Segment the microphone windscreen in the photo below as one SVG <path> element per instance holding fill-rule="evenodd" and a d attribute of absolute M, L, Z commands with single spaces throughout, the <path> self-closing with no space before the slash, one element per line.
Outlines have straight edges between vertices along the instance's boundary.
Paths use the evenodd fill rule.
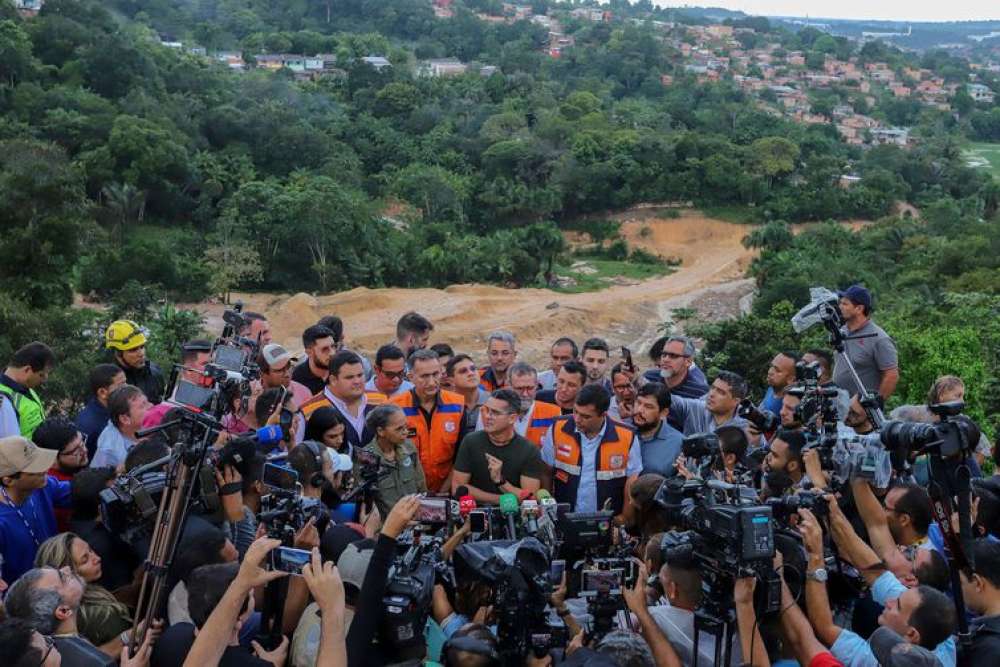
<path fill-rule="evenodd" d="M 282 441 L 282 428 L 278 425 L 270 425 L 256 430 L 255 437 L 258 443 L 263 444 L 276 444 Z"/>

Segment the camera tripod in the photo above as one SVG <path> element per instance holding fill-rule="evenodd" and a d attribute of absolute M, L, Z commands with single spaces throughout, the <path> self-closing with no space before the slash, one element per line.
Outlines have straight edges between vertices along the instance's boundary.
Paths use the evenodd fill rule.
<path fill-rule="evenodd" d="M 964 428 L 958 428 L 962 448 L 957 456 L 944 457 L 939 449 L 940 442 L 931 444 L 924 448 L 929 460 L 929 491 L 932 513 L 943 534 L 958 625 L 957 641 L 958 655 L 957 667 L 968 667 L 972 637 L 969 630 L 960 572 L 964 571 L 971 579 L 973 565 L 971 511 L 971 471 L 968 462 L 974 448 Z M 956 535 L 951 518 L 953 509 L 957 509 L 959 528 Z M 952 504 L 957 498 L 957 508 Z"/>
<path fill-rule="evenodd" d="M 723 619 L 699 611 L 694 612 L 692 659 L 691 667 L 698 667 L 700 656 L 699 644 L 701 632 L 705 632 L 715 638 L 714 649 L 714 658 L 713 667 L 730 667 L 732 655 L 732 642 L 735 635 L 734 621 L 730 619 Z M 744 663 L 749 660 L 749 656 L 744 656 Z"/>
<path fill-rule="evenodd" d="M 852 340 L 858 340 L 876 337 L 877 333 L 852 336 L 845 333 L 841 328 L 844 323 L 837 306 L 832 304 L 825 304 L 821 311 L 821 316 L 823 323 L 829 334 L 829 341 L 831 346 L 843 361 L 850 373 L 852 379 L 859 390 L 859 399 L 873 427 L 877 430 L 881 428 L 885 421 L 884 415 L 875 395 L 866 391 L 858 373 L 846 350 L 845 342 Z"/>
<path fill-rule="evenodd" d="M 210 416 L 184 409 L 179 418 L 139 433 L 142 437 L 179 426 L 187 426 L 188 440 L 174 444 L 175 453 L 169 463 L 164 488 L 155 520 L 148 553 L 143 566 L 144 570 L 128 650 L 132 656 L 161 609 L 169 570 L 175 556 L 188 514 L 197 481 L 218 422 Z"/>

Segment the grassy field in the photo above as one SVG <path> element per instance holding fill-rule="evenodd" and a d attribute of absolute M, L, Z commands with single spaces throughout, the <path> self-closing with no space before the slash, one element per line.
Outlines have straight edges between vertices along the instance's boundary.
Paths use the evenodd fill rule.
<path fill-rule="evenodd" d="M 1000 179 L 1000 144 L 992 143 L 974 143 L 965 151 L 965 155 L 970 165 L 985 168 L 990 170 L 994 177 Z"/>
<path fill-rule="evenodd" d="M 741 224 L 756 224 L 761 221 L 757 218 L 757 212 L 751 207 L 740 205 L 719 205 L 715 206 L 704 206 L 699 209 L 704 216 L 711 218 L 715 218 L 729 222 Z"/>
<path fill-rule="evenodd" d="M 555 270 L 557 275 L 571 278 L 576 281 L 576 285 L 569 287 L 556 287 L 556 291 L 567 293 L 578 293 L 599 290 L 614 285 L 615 277 L 631 280 L 639 281 L 672 273 L 674 268 L 665 263 L 661 264 L 648 264 L 575 256 L 573 262 L 584 262 L 584 265 L 574 268 L 570 265 L 556 265 Z"/>

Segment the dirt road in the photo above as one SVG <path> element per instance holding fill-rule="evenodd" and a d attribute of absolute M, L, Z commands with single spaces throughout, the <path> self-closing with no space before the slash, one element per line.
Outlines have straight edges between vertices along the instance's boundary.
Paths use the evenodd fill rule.
<path fill-rule="evenodd" d="M 248 309 L 265 311 L 271 320 L 275 339 L 293 349 L 302 349 L 298 338 L 304 328 L 325 314 L 335 314 L 343 318 L 349 343 L 356 350 L 371 353 L 380 345 L 393 339 L 396 319 L 405 312 L 413 309 L 433 320 L 436 330 L 431 342 L 443 341 L 482 360 L 486 337 L 493 329 L 509 329 L 518 339 L 522 359 L 538 364 L 544 361 L 550 342 L 561 335 L 570 335 L 580 342 L 591 336 L 605 337 L 612 346 L 628 345 L 637 353 L 644 353 L 664 319 L 677 307 L 694 307 L 705 317 L 735 316 L 739 299 L 753 290 L 752 282 L 741 278 L 754 254 L 740 244 L 750 227 L 707 218 L 689 210 L 677 219 L 658 218 L 656 210 L 636 210 L 615 216 L 622 220 L 621 234 L 631 244 L 665 256 L 681 258 L 682 264 L 673 274 L 635 284 L 615 286 L 594 293 L 564 294 L 545 289 L 511 289 L 478 285 L 457 285 L 442 289 L 377 289 L 359 288 L 327 296 L 239 294 Z M 218 306 L 208 309 L 210 331 L 221 310 Z"/>

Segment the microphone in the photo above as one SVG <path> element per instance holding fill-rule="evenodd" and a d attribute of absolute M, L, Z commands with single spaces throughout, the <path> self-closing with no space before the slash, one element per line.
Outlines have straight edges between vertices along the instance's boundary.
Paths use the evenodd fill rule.
<path fill-rule="evenodd" d="M 534 494 L 540 505 L 540 507 L 543 513 L 549 516 L 552 521 L 555 521 L 557 517 L 558 503 L 554 497 L 545 489 L 541 489 Z"/>
<path fill-rule="evenodd" d="M 459 500 L 459 514 L 463 520 L 473 511 L 477 508 L 477 504 L 475 498 L 469 494 L 462 496 Z"/>
<path fill-rule="evenodd" d="M 466 518 L 470 509 L 467 508 L 467 503 L 463 505 L 464 498 L 469 498 L 472 502 L 472 509 L 475 509 L 475 500 L 471 497 L 467 486 L 461 485 L 456 488 L 455 492 L 449 500 L 450 510 L 450 517 L 460 523 Z"/>
<path fill-rule="evenodd" d="M 517 534 L 515 520 L 515 516 L 518 512 L 518 500 L 516 495 L 511 493 L 505 493 L 500 496 L 499 501 L 500 512 L 507 518 L 507 524 L 509 539 L 513 540 L 517 540 Z"/>
<path fill-rule="evenodd" d="M 525 531 L 530 535 L 535 535 L 538 531 L 539 505 L 537 500 L 530 498 L 524 500 L 521 505 L 521 511 L 522 523 L 525 527 Z"/>
<path fill-rule="evenodd" d="M 545 489 L 541 489 L 534 494 L 539 503 L 539 515 L 537 523 L 541 539 L 553 545 L 556 539 L 556 525 L 558 518 L 558 504 L 555 498 Z"/>
<path fill-rule="evenodd" d="M 248 435 L 230 439 L 220 451 L 219 458 L 220 462 L 229 464 L 238 467 L 244 462 L 252 459 L 256 451 L 265 453 L 271 450 L 275 444 L 281 443 L 283 437 L 281 426 L 271 425 L 260 428 Z"/>
<path fill-rule="evenodd" d="M 273 445 L 282 442 L 283 438 L 283 431 L 280 425 L 270 425 L 257 429 L 252 435 L 239 438 L 241 440 L 245 438 L 259 445 Z"/>

